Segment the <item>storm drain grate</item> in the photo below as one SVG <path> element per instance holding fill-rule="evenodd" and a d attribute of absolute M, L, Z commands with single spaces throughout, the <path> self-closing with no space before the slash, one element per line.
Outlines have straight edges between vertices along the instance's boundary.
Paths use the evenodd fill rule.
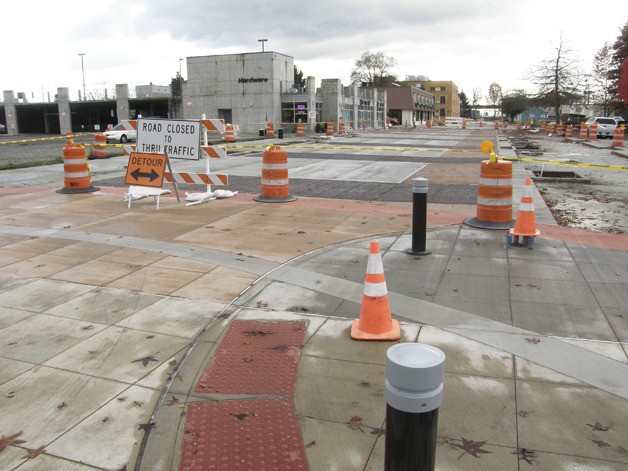
<path fill-rule="evenodd" d="M 197 385 L 195 392 L 202 393 L 268 395 L 277 395 L 292 396 L 294 388 L 307 323 L 297 321 L 291 322 L 234 321 L 223 338 L 210 363 Z"/>

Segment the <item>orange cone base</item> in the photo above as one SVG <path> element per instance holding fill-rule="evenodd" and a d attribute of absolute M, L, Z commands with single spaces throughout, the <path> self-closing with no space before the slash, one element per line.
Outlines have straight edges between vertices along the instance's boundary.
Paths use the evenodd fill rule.
<path fill-rule="evenodd" d="M 510 235 L 516 236 L 533 237 L 540 236 L 540 231 L 537 229 L 535 229 L 534 233 L 526 232 L 515 232 L 515 228 L 509 230 Z"/>
<path fill-rule="evenodd" d="M 353 321 L 351 331 L 351 338 L 358 340 L 373 340 L 390 341 L 399 340 L 401 336 L 400 326 L 398 321 L 393 319 L 391 321 L 391 327 L 388 331 L 381 333 L 370 333 L 362 331 L 359 326 L 360 319 Z"/>

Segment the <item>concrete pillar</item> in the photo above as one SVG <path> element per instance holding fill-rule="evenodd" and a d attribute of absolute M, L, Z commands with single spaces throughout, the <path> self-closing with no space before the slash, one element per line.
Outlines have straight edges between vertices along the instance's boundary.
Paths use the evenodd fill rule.
<path fill-rule="evenodd" d="M 378 92 L 377 88 L 373 88 L 372 109 L 373 109 L 372 116 L 372 121 L 371 125 L 373 129 L 377 129 L 378 119 L 377 112 Z"/>
<path fill-rule="evenodd" d="M 313 132 L 315 129 L 316 122 L 319 117 L 313 118 L 308 117 L 311 111 L 316 111 L 316 92 L 315 77 L 311 76 L 308 76 L 306 81 L 307 99 L 308 118 L 307 123 L 307 129 Z"/>
<path fill-rule="evenodd" d="M 353 109 L 352 117 L 353 122 L 352 126 L 354 130 L 359 129 L 359 105 L 360 101 L 358 92 L 358 88 L 357 84 L 353 84 L 351 88 L 352 89 Z"/>
<path fill-rule="evenodd" d="M 69 95 L 69 89 L 66 87 L 57 87 L 57 102 L 59 117 L 60 131 L 61 135 L 65 135 L 67 132 L 72 131 L 71 111 Z"/>
<path fill-rule="evenodd" d="M 129 94 L 128 84 L 116 84 L 116 97 L 117 113 L 118 123 L 122 120 L 126 120 L 130 119 L 130 115 Z"/>
<path fill-rule="evenodd" d="M 16 111 L 14 90 L 4 90 L 3 93 L 3 102 L 6 122 L 7 130 L 7 134 L 15 136 L 19 133 Z"/>
<path fill-rule="evenodd" d="M 342 85 L 340 79 L 322 79 L 321 91 L 323 110 L 322 120 L 325 122 L 329 122 L 338 123 L 340 119 L 341 115 Z"/>

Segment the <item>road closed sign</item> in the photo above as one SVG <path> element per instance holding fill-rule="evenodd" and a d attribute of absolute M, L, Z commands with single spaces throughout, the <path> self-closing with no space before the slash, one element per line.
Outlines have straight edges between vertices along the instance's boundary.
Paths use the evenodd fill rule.
<path fill-rule="evenodd" d="M 137 141 L 136 150 L 139 152 L 148 153 L 165 154 L 170 158 L 176 158 L 192 160 L 200 160 L 200 147 L 201 125 L 200 121 L 184 120 L 150 119 L 141 118 L 137 120 Z"/>
<path fill-rule="evenodd" d="M 163 154 L 153 153 L 132 152 L 129 157 L 126 176 L 125 180 L 125 184 L 132 185 L 154 187 L 162 187 L 164 175 L 167 162 L 167 156 Z"/>

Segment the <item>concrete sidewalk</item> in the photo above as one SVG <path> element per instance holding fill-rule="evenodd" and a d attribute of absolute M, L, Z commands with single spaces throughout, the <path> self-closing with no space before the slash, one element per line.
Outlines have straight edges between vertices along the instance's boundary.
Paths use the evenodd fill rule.
<path fill-rule="evenodd" d="M 536 197 L 540 232 L 533 249 L 505 246 L 503 231 L 472 229 L 460 223 L 475 214 L 475 206 L 430 205 L 428 209 L 427 257 L 412 257 L 404 252 L 410 246 L 411 208 L 406 204 L 307 199 L 279 205 L 259 204 L 249 194 L 181 209 L 172 198 L 163 198 L 159 212 L 151 199 L 134 202 L 130 211 L 122 200 L 123 189 L 104 188 L 96 194 L 60 195 L 51 190 L 5 190 L 0 200 L 0 312 L 0 468 L 10 470 L 154 470 L 203 469 L 215 454 L 245 463 L 273 449 L 278 457 L 293 457 L 283 469 L 298 469 L 304 455 L 309 469 L 375 470 L 383 468 L 385 416 L 384 387 L 386 350 L 395 342 L 360 342 L 349 339 L 350 320 L 358 316 L 370 240 L 380 241 L 393 316 L 402 322 L 402 341 L 428 343 L 446 352 L 445 397 L 439 413 L 438 470 L 594 469 L 628 470 L 628 288 L 628 236 L 558 228 Z M 198 393 L 204 374 L 234 321 L 306 322 L 293 393 L 272 395 Z M 258 452 L 237 442 L 237 432 L 226 449 L 215 450 L 218 437 L 196 429 L 203 413 L 192 411 L 192 404 L 254 404 L 241 414 L 226 414 L 239 430 L 261 423 L 264 414 L 258 401 L 272 398 L 293 406 L 300 436 L 295 449 L 280 449 L 294 429 L 267 430 L 267 440 Z M 230 438 L 234 430 L 210 417 L 204 422 Z M 181 455 L 193 461 L 179 469 Z M 243 463 L 241 469 L 263 469 Z"/>

